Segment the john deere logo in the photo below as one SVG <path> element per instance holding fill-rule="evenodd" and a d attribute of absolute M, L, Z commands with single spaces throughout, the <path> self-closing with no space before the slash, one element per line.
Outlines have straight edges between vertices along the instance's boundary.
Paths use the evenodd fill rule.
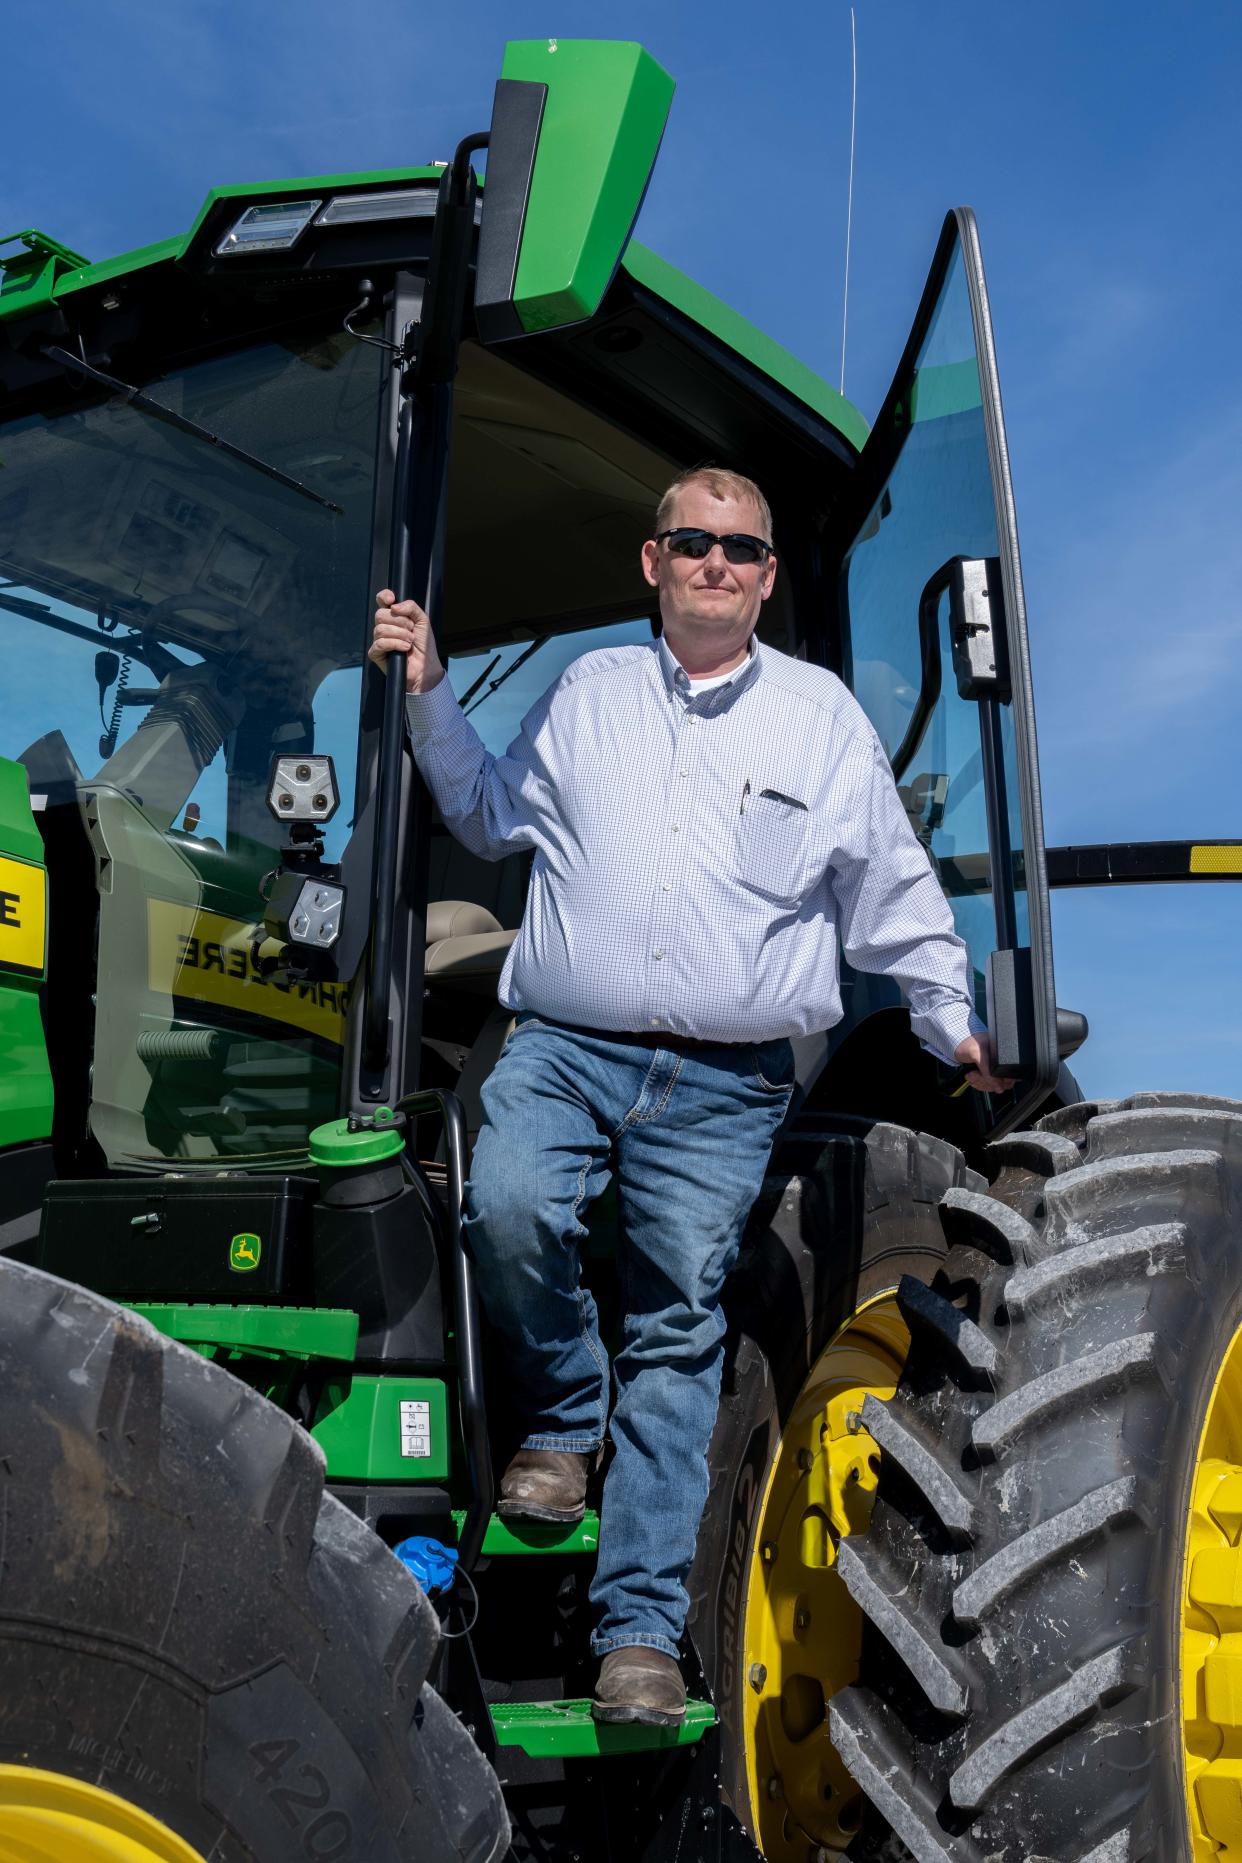
<path fill-rule="evenodd" d="M 229 1251 L 229 1266 L 231 1270 L 241 1273 L 253 1271 L 258 1267 L 261 1253 L 261 1241 L 258 1235 L 253 1233 L 240 1233 L 232 1238 Z"/>

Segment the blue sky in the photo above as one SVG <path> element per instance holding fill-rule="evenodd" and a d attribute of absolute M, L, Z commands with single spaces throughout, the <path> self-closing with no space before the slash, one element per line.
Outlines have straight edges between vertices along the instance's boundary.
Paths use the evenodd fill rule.
<path fill-rule="evenodd" d="M 1046 0 L 1038 7 L 955 0 L 858 0 L 859 116 L 846 394 L 872 417 L 900 353 L 946 207 L 967 202 L 978 212 L 995 322 L 1024 555 L 1049 841 L 1242 835 L 1242 368 L 1236 336 L 1242 268 L 1241 10 L 1230 0 L 1142 8 Z M 679 80 L 672 118 L 639 229 L 641 238 L 753 319 L 833 381 L 838 380 L 849 107 L 849 5 L 742 5 L 739 0 L 539 5 L 481 0 L 466 12 L 374 0 L 353 16 L 326 2 L 67 0 L 59 7 L 8 0 L 1 232 L 35 224 L 95 259 L 183 230 L 211 184 L 444 158 L 462 133 L 485 125 L 505 38 L 555 35 L 639 38 Z M 1242 1095 L 1242 885 L 1059 895 L 1053 904 L 1059 1000 L 1088 1013 L 1094 1030 L 1076 1070 L 1093 1095 L 1163 1085 Z"/>

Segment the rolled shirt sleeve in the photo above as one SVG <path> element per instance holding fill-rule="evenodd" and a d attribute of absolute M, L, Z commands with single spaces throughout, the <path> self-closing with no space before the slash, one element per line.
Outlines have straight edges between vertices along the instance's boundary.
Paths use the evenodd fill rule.
<path fill-rule="evenodd" d="M 912 1029 L 925 1049 L 950 1063 L 964 1038 L 985 1033 L 987 1027 L 974 1010 L 969 952 L 954 928 L 952 913 L 923 848 L 912 829 L 879 741 L 872 736 L 870 757 L 863 760 L 845 843 L 834 863 L 832 886 L 837 903 L 842 947 L 850 963 L 860 971 L 889 976 L 898 983 L 907 999 Z"/>

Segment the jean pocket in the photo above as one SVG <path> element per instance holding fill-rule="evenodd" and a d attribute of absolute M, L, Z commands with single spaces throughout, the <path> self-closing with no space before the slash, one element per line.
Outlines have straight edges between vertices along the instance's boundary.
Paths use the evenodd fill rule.
<path fill-rule="evenodd" d="M 786 1038 L 777 1041 L 755 1045 L 752 1050 L 752 1067 L 755 1082 L 763 1091 L 774 1094 L 788 1094 L 793 1087 L 796 1075 L 795 1062 L 792 1046 Z"/>
<path fill-rule="evenodd" d="M 778 903 L 795 904 L 806 890 L 810 839 L 810 813 L 804 804 L 776 792 L 765 791 L 752 798 L 737 824 L 735 849 L 738 876 L 744 885 Z"/>

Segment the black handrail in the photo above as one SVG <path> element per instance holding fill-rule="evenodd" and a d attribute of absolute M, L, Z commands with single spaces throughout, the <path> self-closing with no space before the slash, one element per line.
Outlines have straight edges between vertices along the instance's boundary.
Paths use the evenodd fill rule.
<path fill-rule="evenodd" d="M 471 1494 L 458 1546 L 459 1566 L 469 1572 L 478 1558 L 494 1503 L 494 1481 L 486 1419 L 478 1302 L 472 1263 L 466 1251 L 462 1223 L 466 1169 L 466 1127 L 461 1101 L 454 1093 L 428 1088 L 403 1097 L 398 1107 L 413 1120 L 421 1114 L 439 1114 L 444 1126 L 448 1200 L 445 1238 L 451 1258 L 460 1416 Z"/>
<path fill-rule="evenodd" d="M 457 367 L 473 231 L 477 183 L 469 156 L 488 142 L 486 133 L 463 138 L 440 181 L 429 266 L 415 351 L 411 356 L 412 329 L 401 353 L 411 364 L 402 380 L 403 398 L 399 422 L 394 492 L 394 520 L 388 583 L 399 599 L 416 599 L 439 633 L 439 574 L 452 411 L 452 385 Z M 407 656 L 395 653 L 388 656 L 377 767 L 371 939 L 367 966 L 363 1045 L 363 1064 L 377 1077 L 389 1062 L 391 975 L 396 921 Z"/>
<path fill-rule="evenodd" d="M 939 635 L 939 600 L 948 588 L 954 564 L 961 559 L 955 558 L 942 565 L 927 582 L 920 596 L 918 618 L 921 656 L 921 686 L 911 718 L 900 745 L 890 760 L 894 781 L 900 780 L 921 742 L 942 690 L 942 660 Z"/>

